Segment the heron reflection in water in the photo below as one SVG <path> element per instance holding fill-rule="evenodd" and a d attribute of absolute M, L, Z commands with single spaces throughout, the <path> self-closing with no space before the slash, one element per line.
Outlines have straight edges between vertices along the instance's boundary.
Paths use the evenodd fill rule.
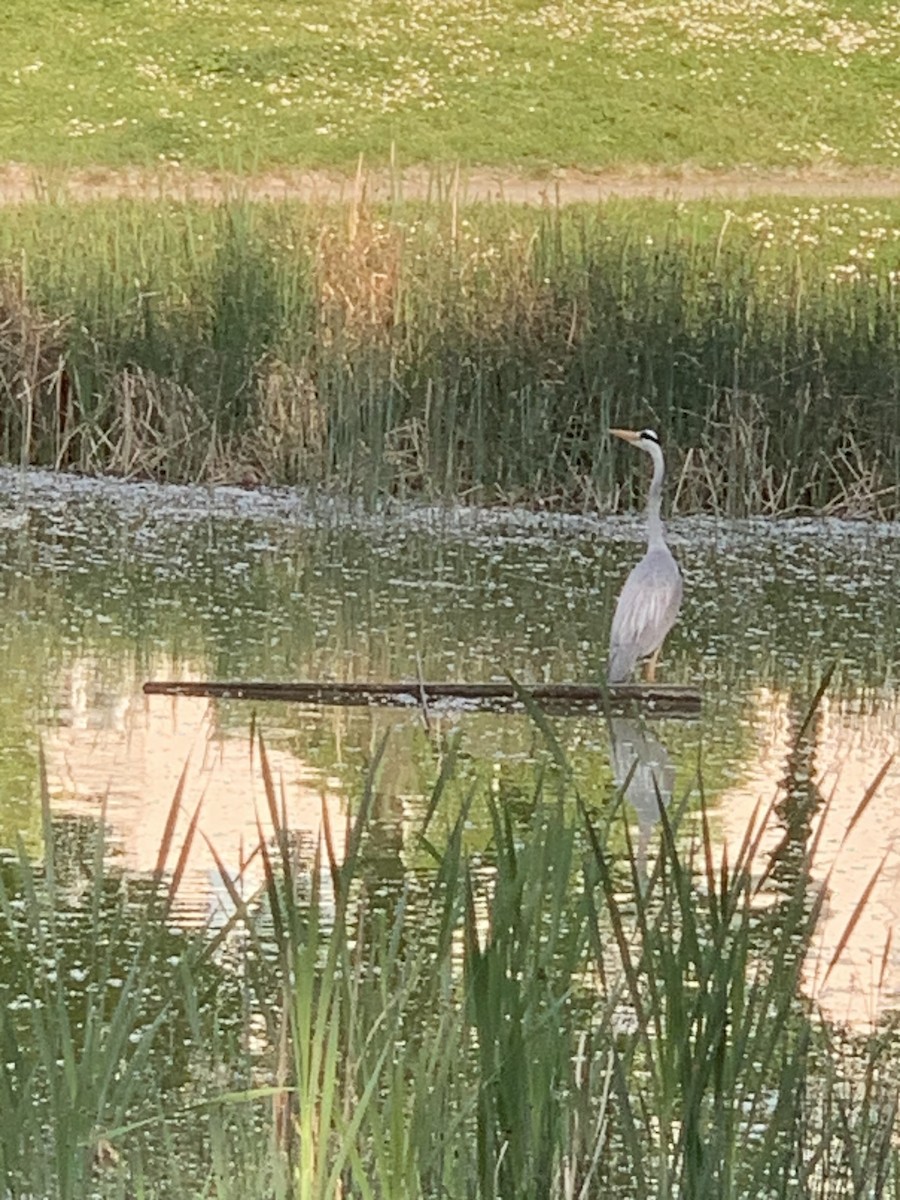
<path fill-rule="evenodd" d="M 675 769 L 667 750 L 660 741 L 649 732 L 641 721 L 625 717 L 610 717 L 608 721 L 611 764 L 615 784 L 635 813 L 639 830 L 635 858 L 641 876 L 646 874 L 647 849 L 654 828 L 660 818 L 660 807 L 668 807 L 674 793 Z"/>
<path fill-rule="evenodd" d="M 666 542 L 661 515 L 661 499 L 665 468 L 664 458 L 657 433 L 648 428 L 639 432 L 611 428 L 611 433 L 649 454 L 654 464 L 647 509 L 647 529 L 648 547 L 644 556 L 630 572 L 620 593 L 612 620 L 608 664 L 608 683 L 618 683 L 628 680 L 641 660 L 649 658 L 646 677 L 652 682 L 655 678 L 656 663 L 665 638 L 675 622 L 680 608 L 683 588 L 681 572 Z"/>

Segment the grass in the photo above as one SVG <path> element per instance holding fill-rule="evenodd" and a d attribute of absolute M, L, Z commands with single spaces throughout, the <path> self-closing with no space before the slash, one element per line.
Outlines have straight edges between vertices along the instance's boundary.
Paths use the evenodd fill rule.
<path fill-rule="evenodd" d="M 4 213 L 0 222 L 0 389 L 6 416 L 0 428 L 0 455 L 6 461 L 164 479 L 334 485 L 371 500 L 387 494 L 522 501 L 554 507 L 605 508 L 636 499 L 644 487 L 643 464 L 610 453 L 606 432 L 609 423 L 657 425 L 668 445 L 674 507 L 731 515 L 804 511 L 894 516 L 899 510 L 900 329 L 896 257 L 900 212 L 892 205 L 685 207 L 648 203 L 537 212 L 459 205 L 452 196 L 442 205 L 323 209 L 289 206 L 98 205 L 76 210 L 40 204 Z"/>
<path fill-rule="evenodd" d="M 230 926 L 211 939 L 201 932 L 176 939 L 168 921 L 184 857 L 167 868 L 168 845 L 143 903 L 114 886 L 97 839 L 87 861 L 63 871 L 65 837 L 47 821 L 44 866 L 38 872 L 24 853 L 3 865 L 0 898 L 6 921 L 0 1025 L 4 1128 L 0 1141 L 0 1182 L 10 1195 L 330 1197 L 624 1197 L 894 1196 L 900 1175 L 893 1133 L 899 1065 L 891 1029 L 856 1036 L 824 1025 L 803 993 L 803 969 L 824 895 L 810 882 L 815 822 L 793 820 L 789 780 L 781 810 L 760 811 L 734 861 L 717 858 L 702 794 L 661 819 L 659 837 L 645 866 L 627 840 L 625 854 L 610 851 L 628 825 L 619 800 L 596 812 L 582 806 L 565 769 L 535 777 L 532 804 L 517 819 L 494 803 L 490 852 L 476 855 L 465 848 L 466 808 L 445 814 L 440 783 L 416 836 L 432 867 L 389 883 L 368 859 L 370 817 L 378 779 L 378 755 L 347 830 L 330 829 L 312 858 L 303 858 L 280 823 L 281 800 L 260 740 L 268 806 L 280 832 L 261 848 L 266 883 L 250 901 L 222 869 L 235 911 Z M 98 936 L 92 962 L 75 970 L 59 924 L 73 910 L 72 883 Z M 780 821 L 789 835 L 761 878 L 753 865 L 764 824 Z M 242 996 L 235 1009 L 254 1037 L 221 1036 L 227 992 Z M 169 964 L 163 989 L 152 978 L 159 963 Z M 28 1003 L 12 1002 L 11 986 L 24 990 Z"/>
<path fill-rule="evenodd" d="M 204 0 L 190 5 L 127 0 L 117 5 L 69 6 L 47 23 L 34 0 L 16 0 L 5 17 L 0 62 L 0 158 L 44 166 L 176 164 L 247 171 L 284 165 L 352 167 L 361 153 L 372 163 L 386 163 L 397 145 L 406 161 L 517 164 L 536 170 L 555 165 L 603 166 L 638 163 L 666 166 L 896 164 L 900 153 L 900 113 L 896 102 L 900 39 L 888 0 L 810 0 L 802 4 L 740 4 L 727 0 L 600 4 L 595 0 L 525 5 L 516 0 L 487 0 L 475 7 L 455 0 L 432 3 L 309 3 L 300 10 L 276 0 Z"/>

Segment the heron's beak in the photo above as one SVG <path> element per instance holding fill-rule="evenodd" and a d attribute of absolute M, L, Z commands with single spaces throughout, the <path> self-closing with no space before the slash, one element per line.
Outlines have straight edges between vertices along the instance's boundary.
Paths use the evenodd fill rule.
<path fill-rule="evenodd" d="M 637 442 L 640 438 L 640 433 L 626 429 L 612 428 L 608 431 L 613 435 L 621 439 L 631 443 Z"/>

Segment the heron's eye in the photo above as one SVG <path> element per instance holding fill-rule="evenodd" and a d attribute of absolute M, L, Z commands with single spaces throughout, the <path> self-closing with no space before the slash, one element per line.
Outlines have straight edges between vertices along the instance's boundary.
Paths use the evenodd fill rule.
<path fill-rule="evenodd" d="M 640 432 L 640 437 L 641 439 L 653 442 L 659 445 L 659 439 L 655 431 L 650 429 L 645 429 Z"/>

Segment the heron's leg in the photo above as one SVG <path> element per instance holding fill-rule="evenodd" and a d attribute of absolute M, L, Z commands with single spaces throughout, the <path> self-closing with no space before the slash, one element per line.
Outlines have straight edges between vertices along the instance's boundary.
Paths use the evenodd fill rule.
<path fill-rule="evenodd" d="M 645 678 L 648 683 L 654 683 L 656 676 L 656 667 L 660 654 L 661 646 L 653 653 L 647 661 Z"/>

